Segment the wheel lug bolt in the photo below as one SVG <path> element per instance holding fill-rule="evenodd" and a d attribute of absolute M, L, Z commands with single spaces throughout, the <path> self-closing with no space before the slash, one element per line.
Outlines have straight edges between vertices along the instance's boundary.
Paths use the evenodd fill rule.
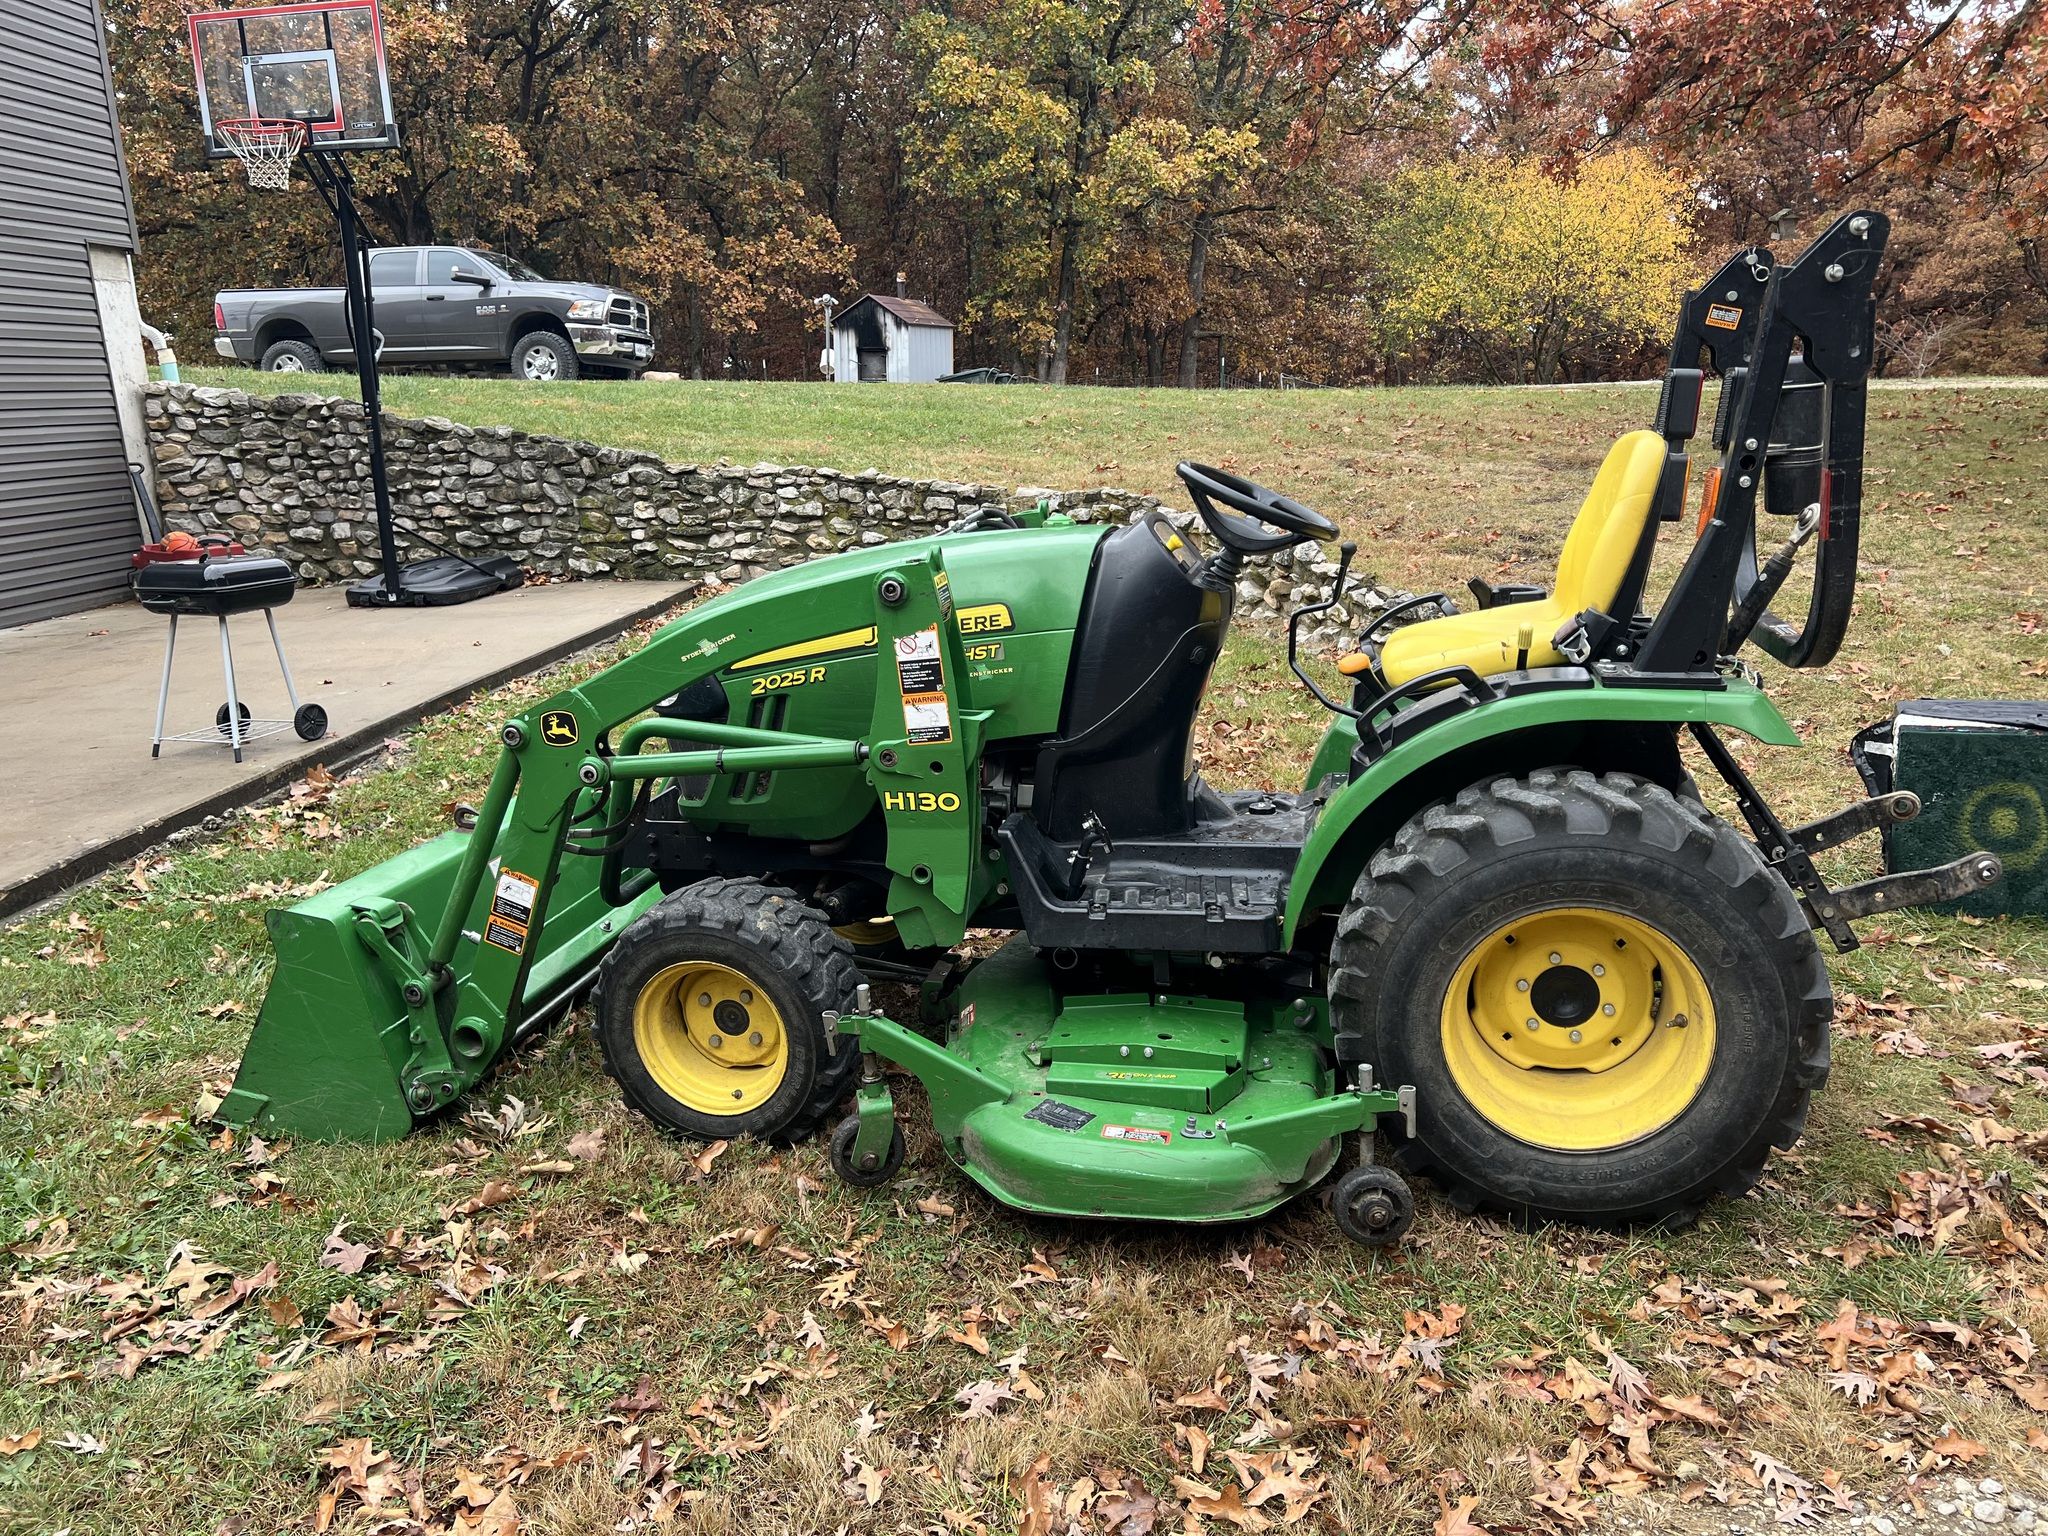
<path fill-rule="evenodd" d="M 708 992 L 700 994 L 699 1003 L 701 1007 L 710 1007 L 712 1003 L 711 995 Z"/>
<path fill-rule="evenodd" d="M 1531 1031 L 1539 1030 L 1540 1026 L 1539 1019 L 1531 1017 L 1526 1020 L 1526 1028 Z"/>
<path fill-rule="evenodd" d="M 1550 964 L 1555 965 L 1562 964 L 1562 957 L 1560 953 L 1556 952 L 1551 952 L 1549 959 Z"/>
<path fill-rule="evenodd" d="M 1573 1044 L 1580 1043 L 1582 1037 L 1581 1031 L 1574 1029 L 1569 1032 L 1568 1038 Z"/>
<path fill-rule="evenodd" d="M 712 1034 L 709 1038 L 708 1043 L 711 1049 L 718 1049 L 722 1048 L 723 1040 L 721 1036 L 717 1034 Z"/>
<path fill-rule="evenodd" d="M 1531 982 L 1526 979 L 1517 979 L 1516 986 L 1519 991 L 1526 992 L 1530 990 Z"/>
<path fill-rule="evenodd" d="M 732 1093 L 732 1098 L 737 1101 L 743 1099 L 743 1090 L 739 1089 L 735 1089 Z"/>
<path fill-rule="evenodd" d="M 750 1004 L 754 999 L 751 990 L 746 989 L 742 989 L 739 995 L 739 1001 L 743 1004 Z"/>
<path fill-rule="evenodd" d="M 1614 1016 L 1616 1012 L 1615 1005 L 1609 1003 L 1603 1005 L 1603 1014 L 1607 1016 Z"/>
<path fill-rule="evenodd" d="M 1596 963 L 1592 968 L 1592 974 L 1596 977 L 1604 976 L 1605 972 L 1604 966 Z"/>
<path fill-rule="evenodd" d="M 750 1046 L 759 1047 L 763 1042 L 763 1034 L 757 1030 L 748 1035 L 748 1042 Z"/>

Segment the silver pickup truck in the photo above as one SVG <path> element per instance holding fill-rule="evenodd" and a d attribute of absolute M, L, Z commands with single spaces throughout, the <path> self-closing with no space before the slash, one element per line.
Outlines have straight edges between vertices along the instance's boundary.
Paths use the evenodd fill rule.
<path fill-rule="evenodd" d="M 593 377 L 634 378 L 649 366 L 654 346 L 649 307 L 643 300 L 602 286 L 552 281 L 506 255 L 451 246 L 389 247 L 370 252 L 369 263 L 380 362 L 411 365 L 506 365 L 515 378 L 545 381 Z M 222 290 L 215 299 L 216 352 L 269 371 L 316 371 L 355 361 L 341 288 Z"/>

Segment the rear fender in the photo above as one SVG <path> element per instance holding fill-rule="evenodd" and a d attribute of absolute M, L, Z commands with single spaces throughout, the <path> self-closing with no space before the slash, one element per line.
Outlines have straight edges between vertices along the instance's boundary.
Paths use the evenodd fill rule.
<path fill-rule="evenodd" d="M 1318 817 L 1291 879 L 1282 938 L 1290 948 L 1313 914 L 1341 905 L 1372 855 L 1416 812 L 1474 782 L 1564 765 L 1632 772 L 1675 789 L 1685 778 L 1675 740 L 1676 727 L 1695 720 L 1726 727 L 1770 745 L 1798 745 L 1801 740 L 1764 693 L 1743 679 L 1731 677 L 1722 688 L 1635 688 L 1600 686 L 1521 694 L 1458 713 L 1395 746 L 1335 793 Z M 1317 752 L 1314 774 L 1336 771 L 1344 732 L 1333 728 Z"/>

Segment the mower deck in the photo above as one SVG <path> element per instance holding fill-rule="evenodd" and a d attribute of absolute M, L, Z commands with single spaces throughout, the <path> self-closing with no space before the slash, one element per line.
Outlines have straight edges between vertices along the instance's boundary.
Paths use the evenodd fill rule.
<path fill-rule="evenodd" d="M 925 1083 L 934 1126 L 950 1159 L 1004 1203 L 1046 1215 L 1221 1223 L 1257 1216 L 1311 1187 L 1332 1170 L 1346 1133 L 1371 1129 L 1378 1116 L 1405 1107 L 1397 1092 L 1340 1091 L 1329 1065 L 1327 1011 L 1321 998 L 1231 1000 L 1166 992 L 1062 993 L 1030 943 L 1019 937 L 973 969 L 950 999 L 953 1013 L 944 1046 L 879 1014 L 842 1017 L 838 1029 L 858 1036 L 863 1054 L 901 1064 Z M 860 1092 L 860 1116 L 871 1147 L 886 1146 L 893 1107 L 875 1062 Z"/>

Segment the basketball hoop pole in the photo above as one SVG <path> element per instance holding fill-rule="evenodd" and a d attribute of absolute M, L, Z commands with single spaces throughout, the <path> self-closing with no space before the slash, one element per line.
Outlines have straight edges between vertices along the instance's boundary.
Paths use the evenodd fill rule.
<path fill-rule="evenodd" d="M 368 274 L 368 253 L 354 196 L 352 173 L 341 158 L 309 143 L 301 156 L 316 186 L 336 217 L 344 269 L 346 310 L 368 428 L 370 468 L 382 571 L 381 601 L 394 605 L 401 601 L 400 573 L 383 439 L 379 369 L 376 353 L 373 293 Z"/>

